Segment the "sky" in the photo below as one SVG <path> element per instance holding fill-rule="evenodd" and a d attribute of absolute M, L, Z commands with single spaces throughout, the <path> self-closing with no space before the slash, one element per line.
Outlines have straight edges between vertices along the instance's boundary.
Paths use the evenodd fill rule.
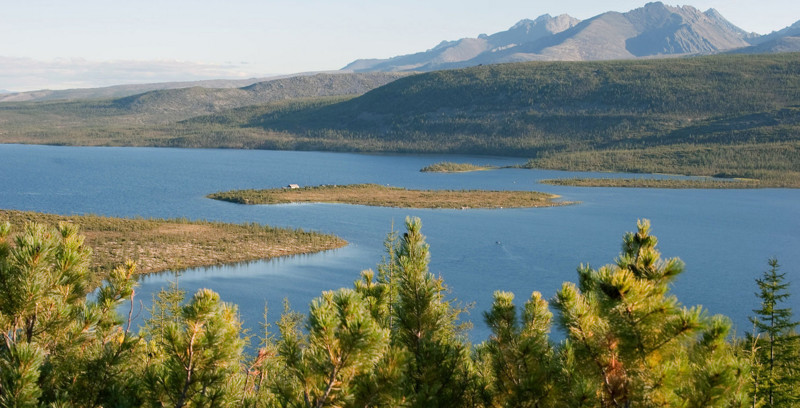
<path fill-rule="evenodd" d="M 427 50 L 440 42 L 504 31 L 523 18 L 533 19 L 543 14 L 567 14 L 583 20 L 607 11 L 625 12 L 644 5 L 646 1 L 613 0 L 600 2 L 596 0 L 525 1 L 517 0 L 407 0 L 401 1 L 359 0 L 0 0 L 0 90 L 17 91 L 95 87 L 120 84 L 227 78 L 249 78 L 304 72 L 336 70 L 358 58 L 384 58 Z M 696 0 L 690 3 L 664 2 L 669 5 L 690 5 L 704 11 L 712 7 L 741 29 L 764 34 L 789 26 L 800 19 L 800 0 Z"/>

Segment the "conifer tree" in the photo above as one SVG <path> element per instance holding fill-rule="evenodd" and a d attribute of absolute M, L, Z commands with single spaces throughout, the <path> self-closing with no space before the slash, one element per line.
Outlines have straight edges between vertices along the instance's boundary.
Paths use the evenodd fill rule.
<path fill-rule="evenodd" d="M 699 340 L 691 343 L 674 358 L 686 364 L 684 375 L 680 378 L 684 381 L 674 389 L 674 393 L 679 397 L 679 401 L 683 406 L 699 408 L 706 407 L 743 407 L 747 406 L 749 399 L 746 380 L 749 376 L 749 366 L 746 360 L 737 354 L 733 346 L 726 341 L 731 329 L 731 321 L 726 317 L 717 315 L 710 318 Z"/>
<path fill-rule="evenodd" d="M 306 317 L 301 313 L 291 310 L 288 299 L 284 299 L 282 314 L 277 322 L 280 338 L 276 345 L 277 355 L 277 363 L 281 368 L 270 376 L 267 384 L 275 398 L 278 407 L 307 407 L 303 398 L 304 388 L 306 383 L 305 376 L 310 375 L 309 370 L 303 368 L 303 351 L 308 348 L 308 339 L 303 330 L 303 324 Z"/>
<path fill-rule="evenodd" d="M 464 405 L 472 380 L 467 347 L 460 339 L 455 322 L 460 311 L 443 298 L 446 288 L 441 278 L 437 278 L 428 270 L 429 250 L 421 231 L 421 221 L 417 218 L 406 218 L 406 232 L 401 239 L 395 255 L 395 271 L 397 275 L 398 295 L 394 311 L 395 315 L 393 342 L 405 348 L 411 355 L 406 377 L 413 406 L 426 407 L 455 407 Z"/>
<path fill-rule="evenodd" d="M 5 346 L 0 355 L 0 407 L 38 407 L 42 391 L 38 383 L 42 366 L 45 361 L 45 352 L 35 344 L 29 343 L 12 343 Z"/>
<path fill-rule="evenodd" d="M 381 328 L 373 317 L 363 297 L 352 289 L 341 289 L 335 292 L 324 292 L 322 296 L 312 301 L 307 325 L 308 335 L 303 334 L 298 329 L 297 320 L 293 319 L 280 323 L 282 337 L 278 348 L 286 363 L 286 368 L 294 386 L 283 385 L 278 391 L 289 406 L 304 406 L 310 408 L 345 406 L 354 400 L 353 382 L 356 377 L 372 370 L 385 353 L 389 340 L 388 330 Z"/>
<path fill-rule="evenodd" d="M 148 310 L 151 317 L 146 321 L 142 331 L 143 336 L 152 338 L 162 343 L 167 326 L 172 323 L 177 324 L 180 322 L 181 311 L 182 305 L 186 297 L 186 292 L 179 287 L 177 277 L 176 280 L 170 282 L 167 289 L 163 289 L 153 296 L 152 305 Z"/>
<path fill-rule="evenodd" d="M 722 318 L 709 319 L 699 307 L 689 309 L 682 307 L 675 297 L 669 294 L 669 285 L 683 270 L 683 263 L 679 259 L 661 260 L 656 238 L 649 233 L 649 221 L 638 222 L 638 232 L 626 234 L 623 241 L 623 250 L 616 263 L 596 270 L 586 267 L 579 268 L 579 286 L 566 282 L 557 294 L 555 306 L 560 313 L 559 322 L 569 337 L 566 359 L 586 363 L 570 365 L 571 391 L 576 393 L 566 398 L 576 403 L 608 407 L 635 406 L 664 406 L 687 405 L 687 395 L 702 394 L 699 405 L 689 402 L 688 406 L 722 406 L 743 401 L 741 378 L 746 372 L 746 364 L 734 356 L 725 339 L 730 324 Z"/>
<path fill-rule="evenodd" d="M 395 313 L 394 309 L 398 298 L 398 291 L 396 266 L 396 255 L 398 251 L 399 239 L 397 231 L 394 228 L 394 222 L 392 222 L 390 231 L 387 235 L 384 241 L 385 255 L 378 267 L 378 282 L 385 287 L 386 308 L 387 307 L 384 326 L 388 328 L 390 332 L 394 332 L 394 319 Z"/>
<path fill-rule="evenodd" d="M 261 325 L 264 333 L 260 341 L 260 346 L 256 355 L 248 364 L 242 398 L 240 405 L 244 407 L 272 407 L 278 404 L 276 396 L 273 392 L 273 382 L 280 372 L 285 370 L 283 363 L 279 358 L 276 340 L 270 329 L 271 325 L 268 320 L 268 309 L 265 304 L 263 316 L 264 321 Z"/>
<path fill-rule="evenodd" d="M 156 342 L 156 358 L 150 362 L 146 376 L 148 399 L 152 406 L 171 406 L 178 408 L 187 406 L 202 407 L 230 406 L 239 401 L 232 385 L 237 379 L 243 344 L 240 334 L 241 323 L 238 318 L 235 306 L 221 302 L 218 294 L 208 289 L 200 289 L 180 311 L 178 323 L 171 322 L 166 326 L 163 339 Z"/>
<path fill-rule="evenodd" d="M 82 315 L 81 326 L 87 327 L 96 318 L 90 341 L 84 341 L 80 348 L 74 347 L 66 351 L 53 365 L 53 371 L 60 373 L 60 384 L 50 385 L 70 396 L 69 401 L 79 406 L 96 407 L 103 406 L 130 407 L 142 405 L 138 389 L 141 357 L 144 351 L 140 344 L 140 338 L 131 330 L 132 316 L 134 306 L 135 284 L 134 276 L 136 264 L 129 260 L 125 265 L 115 268 L 109 275 L 105 283 L 97 292 L 97 300 L 87 303 Z M 125 319 L 116 313 L 116 309 L 123 302 L 128 303 L 128 315 Z"/>
<path fill-rule="evenodd" d="M 768 260 L 769 269 L 763 273 L 762 277 L 756 280 L 759 290 L 756 294 L 761 301 L 761 307 L 752 311 L 757 315 L 750 318 L 754 326 L 754 333 L 749 333 L 748 337 L 752 348 L 756 349 L 753 376 L 755 399 L 763 402 L 765 407 L 787 407 L 800 405 L 800 339 L 795 331 L 799 322 L 793 321 L 791 308 L 785 306 L 789 297 L 789 283 L 785 281 L 785 273 L 780 273 L 780 266 L 777 259 Z"/>
<path fill-rule="evenodd" d="M 74 225 L 63 223 L 56 228 L 30 223 L 10 242 L 11 225 L 3 222 L 0 226 L 0 326 L 4 339 L 0 346 L 0 400 L 3 406 L 33 406 L 67 403 L 88 406 L 136 404 L 134 393 L 125 391 L 131 389 L 126 369 L 131 367 L 138 339 L 130 333 L 130 323 L 125 328 L 115 310 L 122 300 L 132 299 L 134 292 L 133 272 L 136 265 L 130 263 L 113 271 L 99 291 L 95 301 L 85 301 L 90 288 L 88 269 L 91 252 Z"/>
<path fill-rule="evenodd" d="M 491 392 L 494 406 L 513 407 L 549 407 L 555 403 L 555 371 L 553 349 L 548 338 L 552 316 L 547 303 L 538 292 L 534 292 L 526 303 L 521 315 L 521 323 L 518 319 L 516 307 L 513 302 L 514 296 L 511 292 L 496 291 L 494 295 L 494 302 L 491 310 L 483 315 L 493 334 L 484 345 L 490 357 L 492 376 Z"/>
<path fill-rule="evenodd" d="M 391 345 L 377 363 L 372 370 L 365 371 L 356 377 L 353 382 L 353 405 L 367 407 L 395 407 L 402 406 L 405 400 L 404 376 L 408 368 L 409 358 L 408 352 L 404 348 L 397 345 Z M 378 266 L 378 279 L 374 279 L 375 275 L 372 270 L 362 271 L 360 280 L 354 282 L 354 288 L 365 300 L 376 322 L 381 326 L 391 332 L 394 325 L 394 310 L 397 299 L 397 288 L 394 258 L 397 248 L 397 234 L 393 228 L 383 243 L 387 253 Z"/>
<path fill-rule="evenodd" d="M 389 328 L 391 307 L 390 300 L 390 286 L 374 279 L 374 272 L 370 269 L 361 272 L 361 279 L 354 282 L 354 289 L 365 301 L 372 316 L 381 327 Z"/>

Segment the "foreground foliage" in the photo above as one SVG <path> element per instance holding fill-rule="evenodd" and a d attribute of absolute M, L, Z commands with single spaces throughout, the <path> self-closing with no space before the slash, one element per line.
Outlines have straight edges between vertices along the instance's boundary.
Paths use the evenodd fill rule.
<path fill-rule="evenodd" d="M 748 334 L 744 345 L 748 347 L 754 364 L 752 376 L 754 399 L 767 407 L 775 407 L 794 406 L 800 404 L 800 341 L 795 330 L 799 323 L 792 319 L 792 309 L 784 306 L 789 296 L 789 283 L 785 282 L 785 273 L 779 272 L 780 266 L 775 258 L 768 260 L 769 269 L 756 281 L 759 290 L 756 294 L 761 301 L 761 307 L 753 311 L 756 315 L 750 318 L 754 326 L 753 332 Z"/>
<path fill-rule="evenodd" d="M 130 326 L 116 314 L 117 304 L 129 298 L 132 303 L 135 264 L 129 263 L 114 270 L 99 291 L 94 301 L 87 301 L 89 277 L 88 267 L 91 250 L 84 245 L 76 227 L 66 224 L 54 228 L 36 224 L 27 224 L 23 232 L 10 242 L 11 224 L 1 223 L 0 228 L 0 323 L 4 340 L 0 347 L 0 406 L 33 407 L 42 404 L 89 406 L 125 406 L 136 400 L 135 389 L 127 387 L 136 380 L 131 369 L 136 363 L 138 338 L 130 333 Z"/>
<path fill-rule="evenodd" d="M 132 334 L 129 320 L 116 315 L 119 304 L 133 301 L 135 264 L 116 268 L 93 298 L 87 301 L 89 250 L 73 225 L 63 224 L 56 228 L 30 223 L 11 240 L 11 224 L 0 224 L 0 323 L 5 341 L 0 346 L 0 406 L 304 407 L 750 407 L 750 394 L 763 401 L 753 379 L 778 385 L 784 382 L 764 373 L 763 352 L 752 353 L 731 343 L 727 317 L 709 315 L 699 307 L 686 308 L 669 292 L 670 285 L 684 270 L 680 259 L 661 259 L 647 221 L 640 222 L 636 232 L 626 234 L 617 262 L 598 269 L 580 266 L 577 284 L 566 282 L 552 300 L 555 315 L 542 295 L 535 291 L 522 306 L 515 305 L 513 293 L 498 291 L 484 317 L 493 334 L 476 347 L 467 342 L 460 316 L 464 309 L 448 297 L 445 283 L 428 269 L 430 254 L 418 219 L 407 219 L 403 236 L 389 234 L 386 257 L 376 272 L 363 271 L 353 287 L 324 292 L 310 304 L 308 317 L 285 306 L 277 325 L 280 337 L 273 336 L 267 323 L 255 356 L 243 355 L 245 342 L 235 306 L 221 301 L 216 293 L 203 288 L 188 299 L 175 285 L 159 293 L 143 331 Z M 783 299 L 776 262 L 770 275 L 759 281 L 765 306 L 757 311 L 759 330 L 781 327 L 769 341 L 785 335 L 793 323 L 765 324 L 764 316 L 775 316 L 768 299 Z M 567 336 L 557 343 L 548 335 L 554 322 Z"/>

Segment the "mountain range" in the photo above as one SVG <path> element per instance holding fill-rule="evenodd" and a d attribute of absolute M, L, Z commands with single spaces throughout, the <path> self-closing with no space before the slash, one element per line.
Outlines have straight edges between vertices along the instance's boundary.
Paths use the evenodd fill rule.
<path fill-rule="evenodd" d="M 177 89 L 194 87 L 217 88 L 221 89 L 245 87 L 260 82 L 278 78 L 256 78 L 237 80 L 214 80 L 170 82 L 118 85 L 94 88 L 81 88 L 58 90 L 45 89 L 41 90 L 24 92 L 15 92 L 0 90 L 0 102 L 18 102 L 93 99 L 116 98 L 139 94 L 156 90 Z"/>
<path fill-rule="evenodd" d="M 791 26 L 767 35 L 746 32 L 728 21 L 715 8 L 703 12 L 691 6 L 669 6 L 658 1 L 624 13 L 610 11 L 582 21 L 565 14 L 553 17 L 547 13 L 533 20 L 523 19 L 506 31 L 453 41 L 444 41 L 427 51 L 385 59 L 359 59 L 341 69 L 354 72 L 377 71 L 429 71 L 501 63 L 531 61 L 578 61 L 628 59 L 685 55 L 710 54 L 732 51 L 740 53 L 760 53 L 800 51 L 800 21 Z"/>
<path fill-rule="evenodd" d="M 533 20 L 523 19 L 507 30 L 490 35 L 482 34 L 475 38 L 465 38 L 454 41 L 444 41 L 427 51 L 385 59 L 359 59 L 345 66 L 340 72 L 419 72 L 512 62 L 537 61 L 576 61 L 632 59 L 723 53 L 743 53 L 756 54 L 800 51 L 800 21 L 786 28 L 764 35 L 746 32 L 728 21 L 713 8 L 703 12 L 691 6 L 672 7 L 657 1 L 624 13 L 609 11 L 583 21 L 565 14 L 554 17 L 547 13 Z M 267 102 L 242 89 L 251 85 L 294 77 L 313 76 L 318 73 L 301 73 L 274 77 L 237 80 L 217 80 L 121 85 L 97 88 L 19 92 L 0 91 L 0 102 L 31 102 L 121 98 L 154 91 L 196 88 L 209 89 L 213 100 L 207 112 L 249 103 Z M 319 94 L 359 94 L 368 88 L 356 88 L 343 92 L 336 91 Z M 191 91 L 190 99 L 200 97 L 202 90 Z M 221 99 L 231 100 L 241 97 L 244 101 L 227 103 Z M 292 97 L 287 93 L 278 99 Z M 148 95 L 161 98 L 165 95 Z M 310 85 L 300 81 L 303 87 Z M 280 88 L 280 81 L 274 84 Z"/>
<path fill-rule="evenodd" d="M 328 73 L 308 73 L 261 78 L 256 78 L 237 80 L 213 80 L 120 85 L 96 88 L 81 88 L 61 90 L 44 90 L 13 93 L 0 91 L 0 102 L 44 102 L 117 99 L 116 104 L 135 110 L 190 112 L 194 114 L 209 113 L 225 109 L 286 99 L 359 94 L 410 74 L 406 73 L 360 73 L 354 74 L 333 71 Z"/>

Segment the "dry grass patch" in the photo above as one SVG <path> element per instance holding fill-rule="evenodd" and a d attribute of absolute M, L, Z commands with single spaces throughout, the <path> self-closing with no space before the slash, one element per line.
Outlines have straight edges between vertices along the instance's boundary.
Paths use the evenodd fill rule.
<path fill-rule="evenodd" d="M 85 244 L 93 248 L 92 269 L 101 278 L 107 271 L 128 259 L 136 260 L 139 273 L 147 273 L 272 258 L 281 256 L 312 253 L 344 246 L 347 242 L 335 236 L 298 229 L 277 228 L 255 224 L 230 224 L 204 221 L 137 219 L 127 219 L 97 216 L 68 216 L 8 210 L 0 210 L 0 222 L 9 221 L 18 232 L 27 221 L 55 225 L 60 222 L 69 222 L 80 226 L 82 235 L 86 237 Z"/>
<path fill-rule="evenodd" d="M 259 190 L 239 190 L 210 194 L 209 198 L 243 204 L 322 203 L 335 203 L 407 208 L 442 208 L 453 209 L 476 208 L 500 208 L 545 207 L 569 204 L 569 202 L 556 202 L 557 195 L 528 191 L 449 190 L 410 190 L 405 188 L 384 186 L 373 184 L 357 184 L 338 186 L 319 186 L 294 189 L 283 188 Z"/>

